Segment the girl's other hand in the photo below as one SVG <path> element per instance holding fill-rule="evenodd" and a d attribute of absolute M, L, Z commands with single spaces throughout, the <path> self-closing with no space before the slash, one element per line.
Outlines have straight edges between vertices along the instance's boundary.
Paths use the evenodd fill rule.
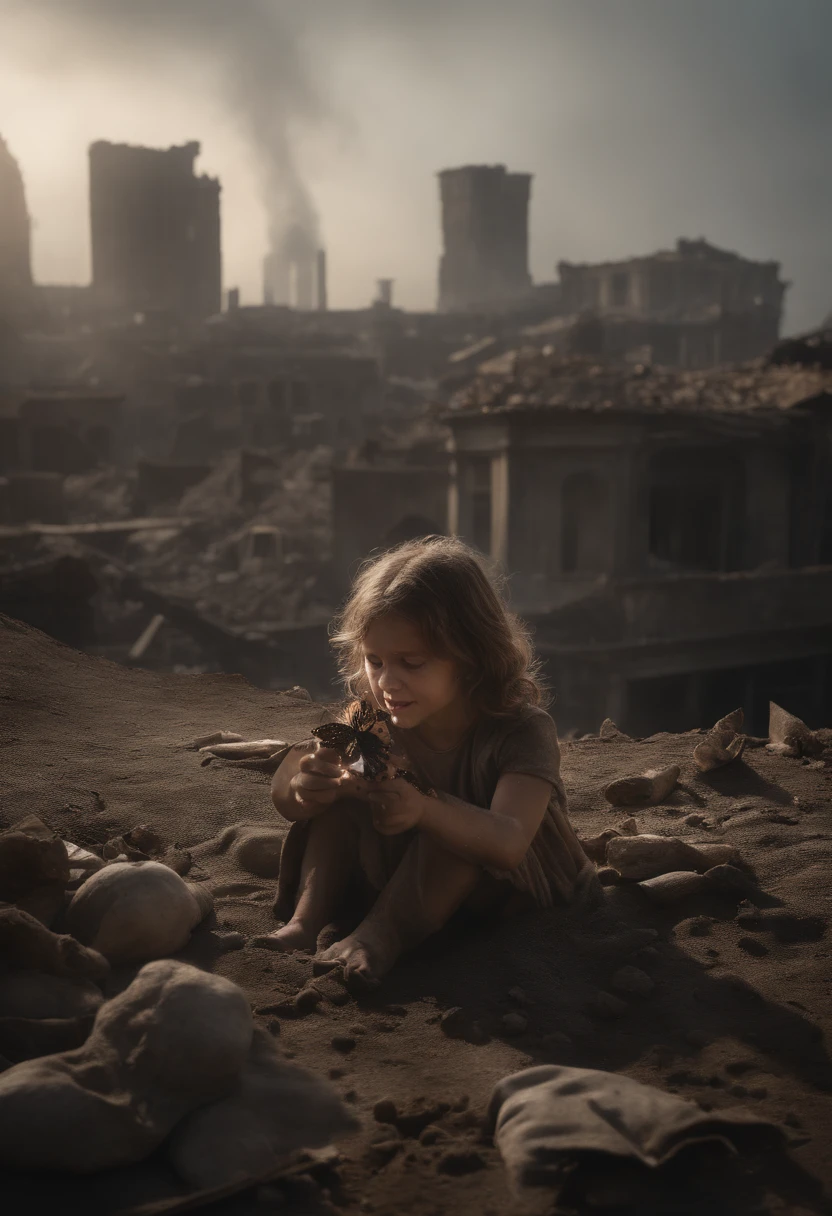
<path fill-rule="evenodd" d="M 392 780 L 386 780 L 370 791 L 367 796 L 372 808 L 374 826 L 383 835 L 396 835 L 409 830 L 420 823 L 425 813 L 429 799 L 404 778 L 396 778 Z"/>
<path fill-rule="evenodd" d="M 315 751 L 307 753 L 300 759 L 297 772 L 291 781 L 290 786 L 294 798 L 303 806 L 325 808 L 344 795 L 345 770 L 339 753 L 331 748 L 318 747 Z"/>

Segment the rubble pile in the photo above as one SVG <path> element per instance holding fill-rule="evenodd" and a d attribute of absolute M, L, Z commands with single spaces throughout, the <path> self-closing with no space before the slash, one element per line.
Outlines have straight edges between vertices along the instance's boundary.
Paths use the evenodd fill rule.
<path fill-rule="evenodd" d="M 599 412 L 611 410 L 657 413 L 738 413 L 787 411 L 800 402 L 832 391 L 832 372 L 824 366 L 776 363 L 761 359 L 743 365 L 689 371 L 639 364 L 602 363 L 583 357 L 565 357 L 554 354 L 551 348 L 520 347 L 480 367 L 476 380 L 451 398 L 450 409 L 492 412 L 539 408 Z"/>

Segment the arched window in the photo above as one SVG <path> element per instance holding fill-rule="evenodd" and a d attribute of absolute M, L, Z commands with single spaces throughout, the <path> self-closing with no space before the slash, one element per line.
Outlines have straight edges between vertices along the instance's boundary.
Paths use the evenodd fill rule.
<path fill-rule="evenodd" d="M 572 473 L 564 479 L 561 494 L 561 568 L 564 573 L 577 573 L 596 574 L 605 572 L 609 568 L 610 556 L 609 490 L 607 483 L 593 472 Z"/>

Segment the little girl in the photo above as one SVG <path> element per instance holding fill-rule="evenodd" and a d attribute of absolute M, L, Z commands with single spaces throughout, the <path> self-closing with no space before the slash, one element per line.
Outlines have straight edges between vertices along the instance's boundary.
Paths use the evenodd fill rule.
<path fill-rule="evenodd" d="M 332 637 L 348 691 L 390 714 L 390 734 L 402 768 L 409 769 L 433 795 L 425 794 L 404 778 L 369 782 L 347 769 L 341 755 L 312 741 L 295 746 L 275 773 L 271 791 L 275 808 L 292 823 L 282 854 L 275 914 L 288 922 L 260 943 L 275 949 L 315 951 L 318 934 L 332 921 L 354 877 L 363 876 L 374 896 L 371 910 L 355 931 L 320 956 L 344 968 L 346 977 L 375 983 L 402 953 L 442 927 L 462 904 L 480 908 L 519 891 L 542 909 L 597 897 L 597 877 L 566 816 L 556 727 L 540 704 L 542 697 L 527 631 L 506 607 L 475 553 L 455 538 L 431 537 L 404 544 L 367 564 L 358 577 Z"/>

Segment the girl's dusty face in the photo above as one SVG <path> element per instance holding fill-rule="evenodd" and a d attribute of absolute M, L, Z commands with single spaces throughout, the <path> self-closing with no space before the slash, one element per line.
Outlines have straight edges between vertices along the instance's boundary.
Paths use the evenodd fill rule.
<path fill-rule="evenodd" d="M 377 703 L 389 712 L 395 725 L 410 730 L 456 706 L 464 700 L 455 661 L 434 655 L 418 627 L 406 618 L 396 613 L 390 613 L 376 620 L 368 630 L 362 645 L 366 675 Z"/>

